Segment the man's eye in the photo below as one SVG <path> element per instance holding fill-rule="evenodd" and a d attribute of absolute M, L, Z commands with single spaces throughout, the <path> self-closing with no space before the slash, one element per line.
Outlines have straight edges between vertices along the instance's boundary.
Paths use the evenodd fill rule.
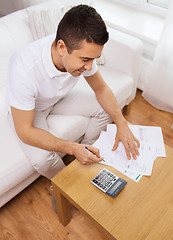
<path fill-rule="evenodd" d="M 82 61 L 87 62 L 89 61 L 89 59 L 85 59 Z"/>

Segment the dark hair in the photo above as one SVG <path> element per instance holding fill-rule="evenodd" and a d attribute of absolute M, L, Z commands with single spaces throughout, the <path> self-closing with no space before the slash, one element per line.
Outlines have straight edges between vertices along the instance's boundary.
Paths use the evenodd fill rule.
<path fill-rule="evenodd" d="M 80 44 L 82 40 L 85 40 L 90 43 L 92 42 L 99 45 L 104 45 L 108 40 L 109 35 L 107 31 L 106 26 L 103 20 L 93 7 L 87 5 L 83 5 L 81 4 L 72 8 L 67 12 L 66 12 L 64 16 L 61 20 L 58 26 L 55 42 L 57 44 L 58 40 L 62 39 L 65 43 L 67 47 L 69 53 L 70 53 L 74 50 L 80 48 Z"/>

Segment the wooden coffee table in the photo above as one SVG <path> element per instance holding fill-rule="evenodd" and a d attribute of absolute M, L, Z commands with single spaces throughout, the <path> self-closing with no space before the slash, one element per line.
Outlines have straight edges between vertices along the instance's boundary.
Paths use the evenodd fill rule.
<path fill-rule="evenodd" d="M 99 164 L 95 164 L 88 166 L 81 165 L 76 159 L 57 175 L 52 180 L 58 212 L 59 220 L 64 226 L 68 224 L 71 218 L 70 211 L 70 203 L 72 204 L 91 219 L 105 234 L 107 234 L 108 239 L 127 240 L 173 240 L 173 149 L 165 145 L 166 148 L 167 158 L 157 158 L 154 164 L 152 176 L 148 177 L 143 176 L 141 180 L 137 183 L 127 177 L 112 167 Z M 113 199 L 107 195 L 90 183 L 91 179 L 104 167 L 111 171 L 128 182 L 124 189 Z"/>

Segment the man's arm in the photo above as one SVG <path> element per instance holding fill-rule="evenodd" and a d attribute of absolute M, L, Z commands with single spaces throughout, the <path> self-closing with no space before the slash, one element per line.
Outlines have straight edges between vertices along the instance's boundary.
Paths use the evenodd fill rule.
<path fill-rule="evenodd" d="M 95 93 L 98 101 L 103 108 L 112 118 L 114 122 L 117 126 L 117 132 L 115 140 L 115 143 L 112 150 L 116 150 L 120 140 L 123 144 L 125 148 L 128 159 L 130 159 L 130 152 L 131 152 L 134 159 L 136 159 L 136 155 L 139 155 L 139 150 L 136 148 L 140 146 L 139 142 L 134 136 L 129 128 L 127 124 L 127 122 L 123 116 L 121 110 L 118 105 L 115 97 L 113 93 L 106 83 L 104 81 L 98 70 L 95 74 L 89 77 L 85 77 L 86 80 Z M 136 145 L 137 142 L 137 147 Z"/>
<path fill-rule="evenodd" d="M 90 164 L 96 162 L 98 162 L 102 160 L 102 158 L 100 158 L 99 151 L 98 149 L 92 146 L 87 145 L 88 148 L 92 150 L 96 155 L 95 155 L 88 151 L 85 147 L 86 145 L 80 144 L 73 142 L 65 141 L 61 139 L 58 138 L 52 134 L 47 131 L 33 126 L 34 119 L 35 115 L 35 110 L 31 110 L 27 111 L 17 109 L 11 106 L 11 110 L 14 123 L 16 132 L 18 136 L 21 140 L 22 141 L 27 144 L 50 151 L 61 152 L 73 155 L 83 164 Z"/>

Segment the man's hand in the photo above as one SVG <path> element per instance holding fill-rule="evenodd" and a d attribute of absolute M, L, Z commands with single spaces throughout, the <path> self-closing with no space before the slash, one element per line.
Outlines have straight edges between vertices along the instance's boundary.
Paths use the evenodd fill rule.
<path fill-rule="evenodd" d="M 95 163 L 97 163 L 103 160 L 103 158 L 101 158 L 99 153 L 99 149 L 96 148 L 91 145 L 77 144 L 75 144 L 73 152 L 73 156 L 74 154 L 75 156 L 79 161 L 80 162 L 84 165 L 89 165 Z M 92 151 L 91 153 L 88 149 L 90 149 Z M 89 148 L 87 149 L 85 147 Z"/>
<path fill-rule="evenodd" d="M 138 149 L 140 146 L 140 144 L 138 140 L 133 134 L 129 128 L 126 122 L 124 123 L 118 127 L 117 128 L 117 132 L 115 140 L 115 143 L 112 150 L 115 151 L 118 147 L 120 141 L 122 142 L 125 148 L 126 154 L 128 159 L 130 160 L 131 158 L 131 153 L 133 158 L 134 159 L 136 160 L 139 153 Z"/>

